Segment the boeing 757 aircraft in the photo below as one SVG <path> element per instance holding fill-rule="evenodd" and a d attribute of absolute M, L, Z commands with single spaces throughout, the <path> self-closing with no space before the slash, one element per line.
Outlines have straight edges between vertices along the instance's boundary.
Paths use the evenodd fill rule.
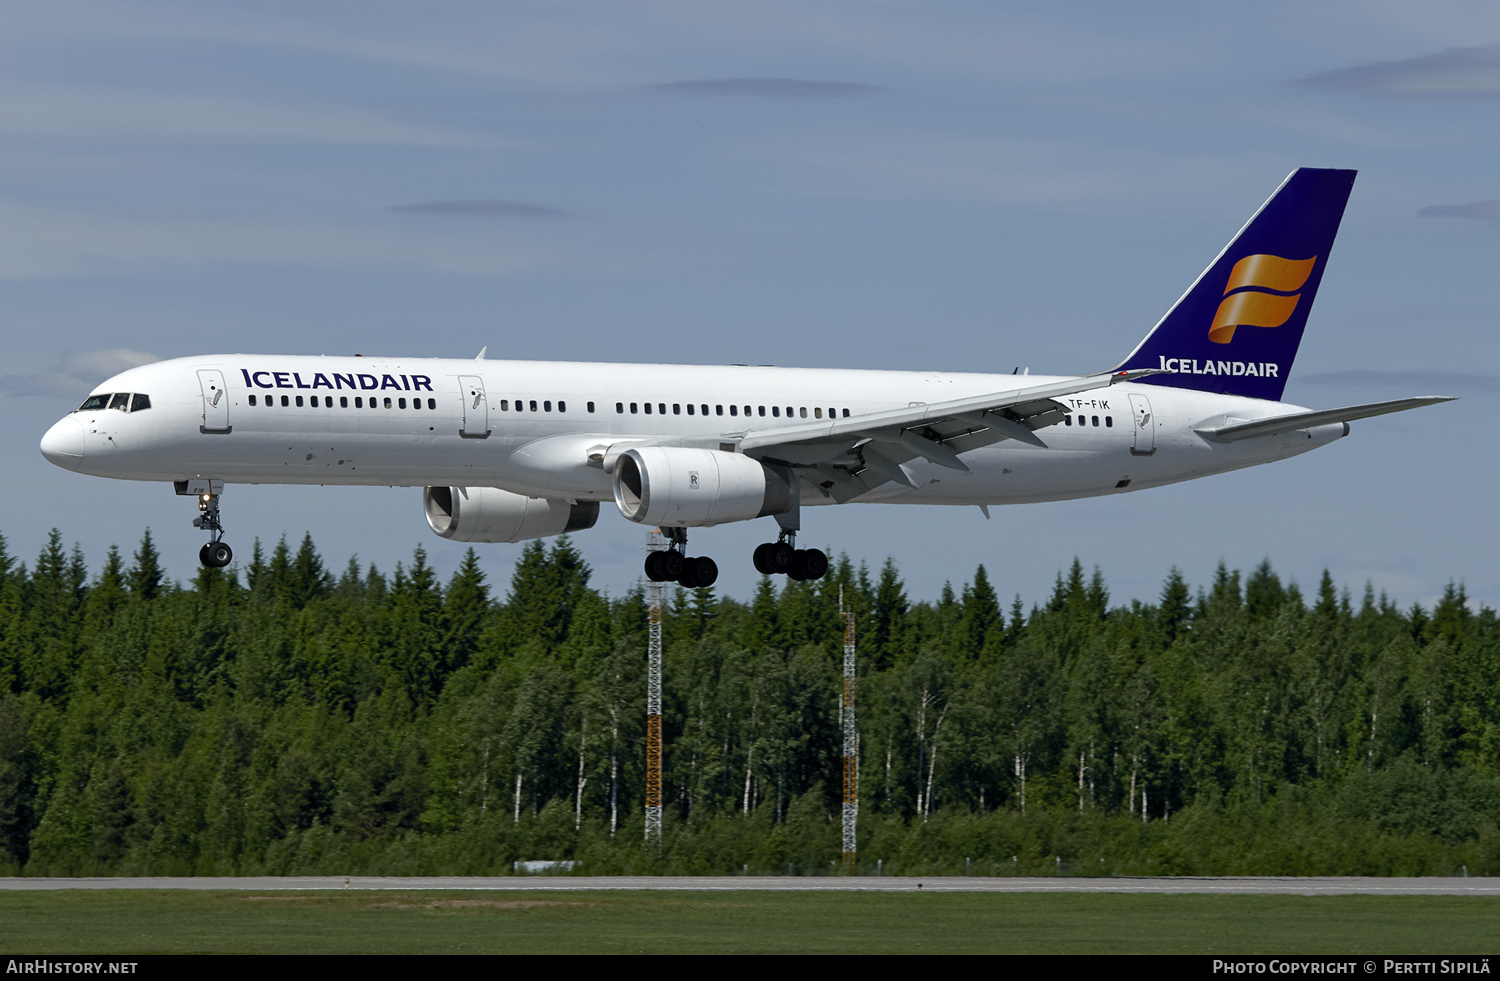
<path fill-rule="evenodd" d="M 753 552 L 757 571 L 817 580 L 828 568 L 824 552 L 795 547 L 803 506 L 854 503 L 989 505 L 1082 498 L 1139 490 L 1292 457 L 1347 435 L 1349 421 L 1448 400 L 1429 396 L 1312 411 L 1280 400 L 1354 180 L 1354 170 L 1301 169 L 1290 175 L 1129 356 L 1113 369 L 1083 376 L 543 362 L 365 357 L 221 355 L 175 359 L 134 368 L 107 380 L 45 434 L 40 447 L 47 460 L 70 471 L 124 479 L 172 482 L 177 493 L 197 497 L 205 566 L 225 566 L 233 555 L 223 536 L 220 496 L 229 482 L 421 486 L 426 520 L 436 534 L 460 542 L 514 542 L 591 528 L 606 501 L 631 521 L 660 528 L 671 544 L 645 561 L 648 578 L 702 588 L 717 580 L 712 558 L 687 555 L 687 529 L 773 516 L 780 534 Z"/>

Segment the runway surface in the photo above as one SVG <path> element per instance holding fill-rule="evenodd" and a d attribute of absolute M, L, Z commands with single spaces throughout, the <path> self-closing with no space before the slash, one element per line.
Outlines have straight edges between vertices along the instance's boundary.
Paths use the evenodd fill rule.
<path fill-rule="evenodd" d="M 1179 878 L 871 877 L 596 877 L 574 876 L 444 877 L 321 877 L 198 877 L 0 878 L 0 890 L 135 889 L 220 890 L 444 890 L 499 891 L 661 890 L 672 891 L 900 891 L 1034 893 L 1142 893 L 1171 894 L 1412 895 L 1485 896 L 1500 895 L 1500 878 L 1369 878 L 1347 877 L 1307 878 Z"/>

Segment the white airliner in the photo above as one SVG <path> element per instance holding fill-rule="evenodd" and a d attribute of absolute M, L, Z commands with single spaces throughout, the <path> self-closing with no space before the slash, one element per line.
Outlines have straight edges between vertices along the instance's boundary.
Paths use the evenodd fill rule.
<path fill-rule="evenodd" d="M 592 527 L 605 500 L 631 521 L 661 528 L 671 545 L 649 555 L 645 570 L 650 579 L 707 587 L 718 577 L 712 558 L 686 555 L 687 529 L 773 516 L 781 532 L 752 556 L 757 571 L 815 580 L 827 570 L 823 552 L 795 549 L 801 506 L 867 502 L 987 506 L 1123 493 L 1288 458 L 1347 435 L 1352 420 L 1448 400 L 1431 396 L 1313 411 L 1279 401 L 1354 178 L 1353 170 L 1294 171 L 1126 360 L 1112 370 L 1083 376 L 503 361 L 377 357 L 210 356 L 176 359 L 133 368 L 106 381 L 44 435 L 40 447 L 48 460 L 71 471 L 114 478 L 173 482 L 177 493 L 198 497 L 205 566 L 227 566 L 233 555 L 223 537 L 219 498 L 227 482 L 422 486 L 426 521 L 440 536 L 462 542 L 516 542 Z"/>

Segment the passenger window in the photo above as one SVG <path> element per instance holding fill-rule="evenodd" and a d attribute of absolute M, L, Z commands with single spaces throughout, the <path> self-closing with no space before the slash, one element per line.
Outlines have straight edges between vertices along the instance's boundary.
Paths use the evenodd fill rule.
<path fill-rule="evenodd" d="M 766 414 L 766 410 L 765 406 L 758 406 L 758 415 L 763 418 Z"/>
<path fill-rule="evenodd" d="M 691 416 L 695 414 L 695 406 L 690 403 L 687 406 L 687 414 Z"/>
<path fill-rule="evenodd" d="M 566 412 L 566 405 L 565 401 L 559 400 L 558 405 L 558 412 L 562 413 Z"/>
<path fill-rule="evenodd" d="M 1072 419 L 1071 415 L 1066 415 L 1064 421 L 1066 426 L 1072 426 Z"/>
<path fill-rule="evenodd" d="M 389 397 L 385 397 L 383 400 L 384 404 L 384 408 L 388 409 L 392 409 L 392 399 Z"/>
<path fill-rule="evenodd" d="M 436 410 L 436 402 L 435 398 L 428 398 L 428 406 L 429 410 Z"/>
<path fill-rule="evenodd" d="M 644 403 L 645 414 L 652 414 L 652 403 Z"/>
<path fill-rule="evenodd" d="M 543 405 L 544 411 L 550 413 L 552 409 L 551 400 L 544 400 Z"/>
<path fill-rule="evenodd" d="M 673 403 L 672 410 L 674 415 L 681 415 L 681 404 Z"/>
<path fill-rule="evenodd" d="M 313 407 L 319 407 L 319 396 L 311 396 L 310 401 L 310 405 Z"/>
<path fill-rule="evenodd" d="M 282 407 L 288 407 L 290 404 L 289 396 L 285 395 L 281 395 L 281 403 Z"/>
<path fill-rule="evenodd" d="M 340 397 L 340 408 L 349 408 L 348 398 L 346 397 Z"/>
<path fill-rule="evenodd" d="M 257 396 L 254 394 L 250 394 L 248 397 L 248 404 L 251 406 L 257 406 Z"/>
<path fill-rule="evenodd" d="M 823 418 L 823 411 L 821 407 L 814 407 L 814 418 L 819 419 Z"/>
<path fill-rule="evenodd" d="M 407 406 L 406 400 L 404 397 L 398 399 L 398 407 L 401 409 L 405 409 Z"/>
<path fill-rule="evenodd" d="M 303 407 L 304 403 L 303 396 L 299 395 L 295 397 L 295 403 L 297 407 Z"/>
<path fill-rule="evenodd" d="M 623 407 L 623 403 L 617 401 L 616 408 L 617 414 L 623 414 L 624 409 Z"/>
<path fill-rule="evenodd" d="M 659 403 L 658 406 L 659 414 L 666 415 L 666 408 L 665 403 Z"/>
<path fill-rule="evenodd" d="M 1099 426 L 1099 416 L 1093 416 L 1092 419 L 1091 424 L 1096 427 Z"/>
<path fill-rule="evenodd" d="M 129 393 L 119 393 L 114 395 L 110 403 L 109 408 L 126 411 L 128 408 L 130 397 Z"/>
<path fill-rule="evenodd" d="M 842 417 L 847 418 L 850 416 L 850 411 L 846 408 L 842 410 Z"/>
<path fill-rule="evenodd" d="M 1112 416 L 1105 416 L 1105 422 L 1106 428 L 1112 428 L 1113 424 L 1113 420 Z"/>
<path fill-rule="evenodd" d="M 534 412 L 537 411 L 537 400 L 531 400 L 529 405 L 530 411 Z"/>
<path fill-rule="evenodd" d="M 355 397 L 355 408 L 363 408 L 363 402 L 362 397 Z"/>
<path fill-rule="evenodd" d="M 630 403 L 630 414 L 637 414 L 638 407 L 638 403 Z"/>
<path fill-rule="evenodd" d="M 701 404 L 701 414 L 705 416 L 709 415 L 709 406 L 706 404 Z M 722 415 L 722 407 L 720 411 Z"/>
<path fill-rule="evenodd" d="M 501 411 L 509 411 L 509 399 L 501 399 L 499 407 Z"/>

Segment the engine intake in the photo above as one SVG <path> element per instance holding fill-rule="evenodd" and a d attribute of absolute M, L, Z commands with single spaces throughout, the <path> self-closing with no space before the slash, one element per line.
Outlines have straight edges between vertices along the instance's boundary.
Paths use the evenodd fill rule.
<path fill-rule="evenodd" d="M 615 465 L 613 487 L 617 507 L 626 518 L 642 524 L 673 527 L 701 527 L 783 513 L 792 509 L 797 491 L 789 471 L 771 467 L 747 456 L 714 450 L 677 447 L 635 447 L 622 453 Z"/>
<path fill-rule="evenodd" d="M 559 499 L 534 498 L 491 487 L 425 487 L 423 493 L 424 510 L 429 527 L 440 536 L 454 541 L 496 543 L 536 539 L 594 527 L 599 513 L 599 503 L 595 501 L 579 501 L 575 503 Z"/>

